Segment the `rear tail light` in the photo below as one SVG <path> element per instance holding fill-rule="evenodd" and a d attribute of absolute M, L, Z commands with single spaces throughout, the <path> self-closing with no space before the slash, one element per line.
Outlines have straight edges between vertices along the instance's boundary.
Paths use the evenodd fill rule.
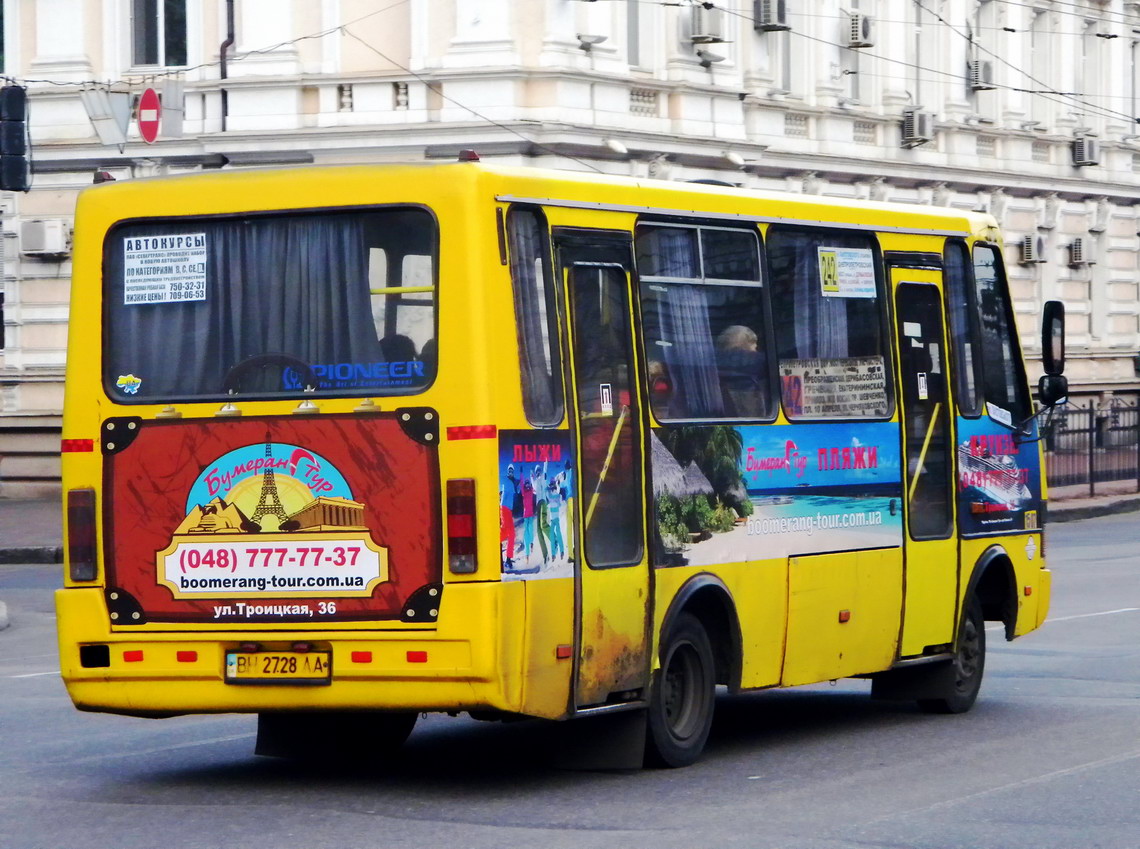
<path fill-rule="evenodd" d="M 475 483 L 473 479 L 449 479 L 446 486 L 448 551 L 449 570 L 456 574 L 473 574 L 477 568 L 476 544 Z"/>
<path fill-rule="evenodd" d="M 96 550 L 96 497 L 93 489 L 75 489 L 68 492 L 67 497 L 68 555 L 70 580 L 77 582 L 95 581 L 97 575 Z"/>

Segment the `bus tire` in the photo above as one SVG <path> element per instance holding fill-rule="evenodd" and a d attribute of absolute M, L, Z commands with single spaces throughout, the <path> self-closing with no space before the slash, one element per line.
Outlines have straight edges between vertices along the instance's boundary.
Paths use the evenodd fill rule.
<path fill-rule="evenodd" d="M 712 647 L 706 631 L 699 619 L 689 613 L 681 613 L 663 643 L 661 653 L 661 667 L 652 686 L 648 709 L 646 752 L 646 765 L 671 768 L 690 765 L 698 759 L 707 741 L 713 716 L 715 691 L 715 668 Z"/>
<path fill-rule="evenodd" d="M 418 716 L 415 712 L 269 712 L 259 714 L 255 753 L 264 756 L 323 762 L 375 761 L 388 759 L 397 752 L 410 735 Z"/>
<path fill-rule="evenodd" d="M 932 697 L 918 699 L 919 708 L 928 713 L 959 714 L 970 710 L 976 700 L 981 686 L 985 663 L 985 632 L 982 606 L 976 594 L 971 594 L 957 642 L 954 659 L 940 670 Z"/>

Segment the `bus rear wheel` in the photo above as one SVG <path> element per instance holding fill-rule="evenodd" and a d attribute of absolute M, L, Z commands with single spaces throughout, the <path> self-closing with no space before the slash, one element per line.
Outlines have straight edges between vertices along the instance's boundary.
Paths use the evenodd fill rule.
<path fill-rule="evenodd" d="M 418 716 L 416 712 L 286 712 L 259 714 L 255 754 L 309 761 L 366 763 L 387 760 L 397 752 L 410 735 Z"/>
<path fill-rule="evenodd" d="M 972 595 L 966 611 L 954 658 L 939 674 L 935 696 L 918 700 L 919 708 L 929 713 L 957 714 L 967 712 L 976 701 L 981 685 L 984 671 L 986 647 L 983 610 L 976 595 Z"/>
<path fill-rule="evenodd" d="M 714 710 L 715 674 L 712 647 L 706 631 L 699 619 L 689 613 L 681 613 L 668 635 L 662 649 L 661 666 L 652 690 L 648 710 L 646 761 L 649 766 L 680 767 L 694 763 L 699 757 L 708 738 Z"/>

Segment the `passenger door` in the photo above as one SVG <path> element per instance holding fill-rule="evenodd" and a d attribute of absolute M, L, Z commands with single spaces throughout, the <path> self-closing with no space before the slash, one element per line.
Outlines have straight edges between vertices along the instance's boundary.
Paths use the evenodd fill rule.
<path fill-rule="evenodd" d="M 634 354 L 630 278 L 632 265 L 630 236 L 606 231 L 564 230 L 555 234 L 558 264 L 568 303 L 570 360 L 574 391 L 571 406 L 576 433 L 579 484 L 573 510 L 581 542 L 575 561 L 578 642 L 574 699 L 575 708 L 588 708 L 642 701 L 648 681 L 649 574 L 645 541 L 644 500 L 644 433 Z"/>
<path fill-rule="evenodd" d="M 957 547 L 953 532 L 954 482 L 948 359 L 946 351 L 939 269 L 891 268 L 894 285 L 901 388 L 901 418 L 905 456 L 904 489 L 906 527 L 905 548 L 906 573 L 901 656 L 921 655 L 926 648 L 948 645 L 953 641 L 957 593 Z"/>

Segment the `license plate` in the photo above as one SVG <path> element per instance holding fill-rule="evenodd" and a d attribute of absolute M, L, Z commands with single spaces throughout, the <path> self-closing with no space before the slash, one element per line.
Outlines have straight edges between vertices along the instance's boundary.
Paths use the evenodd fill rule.
<path fill-rule="evenodd" d="M 226 652 L 225 679 L 227 683 L 242 684 L 327 684 L 331 682 L 331 654 L 327 652 L 299 652 L 282 651 L 278 652 Z"/>

